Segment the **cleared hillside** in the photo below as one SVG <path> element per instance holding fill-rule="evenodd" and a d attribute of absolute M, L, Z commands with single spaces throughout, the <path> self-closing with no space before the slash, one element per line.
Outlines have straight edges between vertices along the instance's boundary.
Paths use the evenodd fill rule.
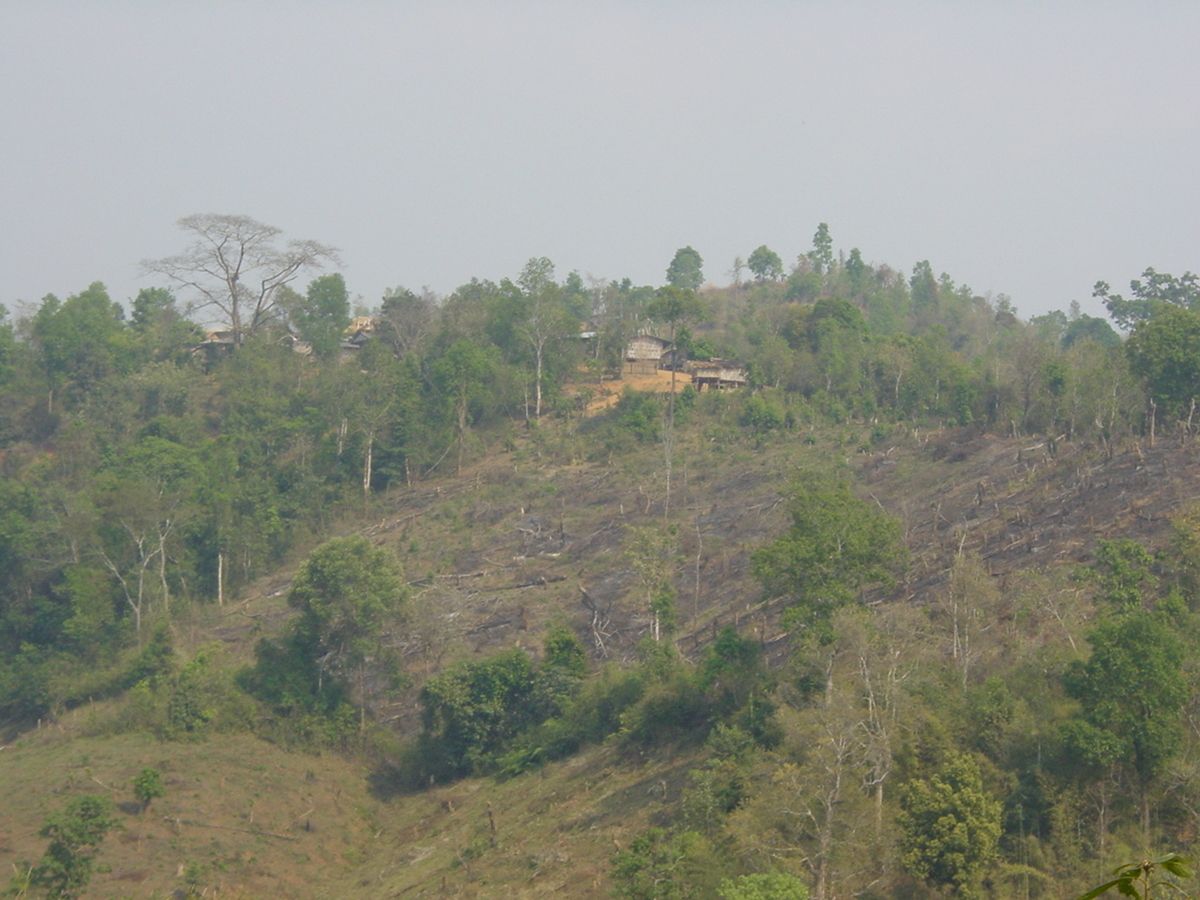
<path fill-rule="evenodd" d="M 835 467 L 853 477 L 857 491 L 900 519 L 912 562 L 896 591 L 869 596 L 870 603 L 936 607 L 955 557 L 965 551 L 980 558 L 1004 597 L 1030 574 L 1064 572 L 1087 559 L 1100 539 L 1128 536 L 1157 549 L 1168 543 L 1171 516 L 1200 498 L 1199 444 L 1179 438 L 1129 444 L 1110 456 L 1095 447 L 1014 440 L 967 429 L 929 432 L 896 431 L 871 443 L 868 430 L 850 426 L 727 442 L 697 431 L 677 446 L 668 508 L 661 447 L 652 447 L 605 463 L 553 464 L 538 443 L 555 438 L 550 428 L 451 477 L 394 491 L 375 507 L 362 533 L 397 552 L 411 584 L 412 617 L 397 636 L 415 687 L 374 711 L 404 738 L 417 728 L 416 688 L 424 676 L 453 661 L 516 645 L 537 654 L 546 625 L 561 615 L 585 641 L 594 662 L 631 660 L 650 623 L 625 551 L 629 527 L 674 528 L 681 552 L 675 577 L 681 625 L 675 642 L 685 658 L 698 659 L 720 626 L 731 624 L 762 639 L 774 667 L 784 668 L 793 649 L 774 605 L 762 605 L 748 566 L 751 552 L 786 527 L 784 496 L 790 475 L 810 466 Z M 35 832 L 47 813 L 75 795 L 100 792 L 127 806 L 123 829 L 108 836 L 89 897 L 160 896 L 191 883 L 217 896 L 268 897 L 609 896 L 608 859 L 646 826 L 674 819 L 696 750 L 623 756 L 604 746 L 503 782 L 469 780 L 416 793 L 398 792 L 387 761 L 367 764 L 332 753 L 291 752 L 245 735 L 215 735 L 196 743 L 162 742 L 145 735 L 112 734 L 127 699 L 80 707 L 16 739 L 0 753 L 0 865 L 10 872 L 45 846 Z M 284 569 L 222 608 L 198 607 L 174 627 L 183 654 L 216 641 L 230 665 L 250 662 L 255 641 L 278 631 L 293 614 L 284 601 L 291 573 Z M 135 813 L 129 781 L 145 765 L 163 771 L 167 792 L 145 815 Z M 1071 640 L 1065 623 L 1057 640 Z"/>

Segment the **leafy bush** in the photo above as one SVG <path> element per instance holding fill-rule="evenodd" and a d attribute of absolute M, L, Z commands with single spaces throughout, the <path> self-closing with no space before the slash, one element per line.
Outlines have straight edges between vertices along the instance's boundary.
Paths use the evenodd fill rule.
<path fill-rule="evenodd" d="M 60 655 L 40 646 L 24 644 L 16 654 L 6 660 L 0 660 L 0 718 L 34 719 L 49 708 L 51 700 L 48 679 L 53 663 Z"/>
<path fill-rule="evenodd" d="M 699 767 L 689 772 L 690 785 L 684 793 L 682 806 L 685 822 L 706 833 L 719 831 L 725 825 L 725 817 L 735 809 L 749 796 L 751 781 L 751 765 L 756 757 L 757 746 L 753 736 L 740 728 L 718 724 L 707 740 L 708 759 Z"/>
<path fill-rule="evenodd" d="M 94 795 L 84 795 L 73 800 L 61 811 L 51 815 L 39 831 L 40 836 L 49 838 L 50 842 L 41 860 L 29 871 L 28 886 L 44 888 L 48 898 L 74 898 L 80 895 L 90 880 L 99 846 L 104 837 L 117 823 L 112 814 L 113 804 L 107 798 Z"/>
<path fill-rule="evenodd" d="M 629 900 L 687 900 L 712 896 L 724 868 L 712 843 L 707 837 L 695 831 L 667 829 L 652 827 L 636 837 L 627 848 L 619 850 L 613 858 L 610 872 L 617 896 Z"/>
<path fill-rule="evenodd" d="M 777 744 L 781 738 L 780 727 L 774 717 L 775 708 L 770 698 L 772 683 L 763 664 L 761 643 L 757 639 L 742 637 L 731 627 L 725 627 L 708 649 L 699 677 L 715 717 L 727 720 L 746 732 L 762 747 L 769 748 Z"/>
<path fill-rule="evenodd" d="M 256 648 L 256 665 L 238 674 L 237 681 L 242 690 L 269 705 L 275 715 L 259 729 L 288 744 L 347 745 L 355 733 L 365 739 L 367 696 L 372 685 L 392 683 L 397 670 L 395 657 L 382 642 L 387 617 L 401 615 L 406 590 L 394 556 L 360 536 L 332 539 L 315 549 L 300 569 L 287 600 L 302 612 L 278 640 L 261 640 Z M 355 714 L 352 699 L 358 701 L 357 730 L 351 726 Z"/>
<path fill-rule="evenodd" d="M 419 755 L 428 774 L 438 780 L 450 779 L 485 769 L 520 734 L 556 712 L 552 691 L 538 691 L 538 674 L 529 656 L 519 648 L 480 661 L 461 663 L 430 679 L 421 692 L 423 730 L 419 739 Z"/>
<path fill-rule="evenodd" d="M 809 895 L 807 887 L 799 878 L 783 873 L 772 872 L 751 874 L 740 876 L 736 879 L 723 881 L 718 892 L 722 900 L 808 900 Z"/>
<path fill-rule="evenodd" d="M 620 729 L 622 714 L 641 700 L 645 687 L 644 675 L 640 670 L 628 671 L 609 666 L 578 687 L 571 696 L 560 700 L 560 712 L 519 736 L 514 742 L 512 749 L 497 759 L 499 771 L 506 775 L 514 775 L 545 762 L 571 755 L 586 745 L 599 743 Z"/>
<path fill-rule="evenodd" d="M 556 622 L 549 629 L 543 643 L 545 657 L 544 668 L 560 670 L 565 673 L 578 678 L 583 677 L 587 671 L 587 657 L 585 648 L 577 635 L 564 622 Z"/>
<path fill-rule="evenodd" d="M 297 629 L 275 641 L 262 639 L 255 648 L 256 664 L 239 672 L 234 680 L 241 690 L 268 706 L 272 715 L 260 720 L 255 729 L 259 734 L 287 745 L 314 746 L 342 746 L 357 729 L 358 718 L 344 685 L 332 679 L 322 679 L 315 653 L 316 637 L 311 631 Z"/>
<path fill-rule="evenodd" d="M 422 691 L 423 730 L 409 760 L 406 778 L 413 785 L 483 772 L 513 775 L 616 735 L 624 748 L 643 748 L 663 743 L 704 740 L 713 725 L 724 717 L 762 746 L 772 746 L 777 739 L 772 706 L 767 700 L 758 644 L 729 630 L 723 633 L 704 670 L 686 664 L 671 645 L 647 640 L 641 648 L 642 662 L 631 671 L 609 666 L 583 682 L 584 652 L 576 637 L 564 626 L 552 628 L 546 638 L 546 661 L 538 667 L 519 648 L 483 660 L 460 663 L 431 678 Z"/>
<path fill-rule="evenodd" d="M 626 389 L 613 409 L 612 417 L 614 428 L 630 436 L 638 443 L 653 443 L 659 439 L 663 412 L 663 403 L 657 395 L 647 392 L 642 392 Z"/>
<path fill-rule="evenodd" d="M 123 676 L 120 686 L 126 689 L 146 680 L 171 672 L 174 666 L 174 649 L 169 630 L 164 626 L 156 629 L 149 640 L 142 648 L 133 662 Z"/>
<path fill-rule="evenodd" d="M 699 741 L 704 739 L 712 722 L 712 709 L 698 681 L 689 672 L 680 672 L 664 680 L 649 684 L 640 700 L 621 716 L 621 741 L 627 747 L 643 747 L 675 741 Z"/>
<path fill-rule="evenodd" d="M 744 403 L 740 423 L 743 427 L 748 427 L 758 431 L 769 431 L 783 428 L 789 424 L 789 417 L 782 403 L 775 399 L 756 395 L 746 398 Z"/>
<path fill-rule="evenodd" d="M 201 649 L 191 661 L 183 666 L 173 683 L 166 705 L 166 720 L 161 734 L 169 740 L 195 740 L 212 731 L 249 730 L 252 721 L 250 707 L 242 694 L 237 690 L 219 660 L 220 647 L 208 646 Z"/>
<path fill-rule="evenodd" d="M 164 796 L 165 788 L 161 773 L 156 769 L 149 767 L 145 767 L 134 778 L 132 784 L 135 797 L 141 807 L 143 813 L 147 810 L 154 799 Z"/>

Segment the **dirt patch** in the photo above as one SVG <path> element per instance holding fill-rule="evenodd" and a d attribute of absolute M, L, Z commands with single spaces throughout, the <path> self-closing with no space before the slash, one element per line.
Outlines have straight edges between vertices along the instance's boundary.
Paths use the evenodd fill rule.
<path fill-rule="evenodd" d="M 661 369 L 652 375 L 626 377 L 592 386 L 595 396 L 588 404 L 586 410 L 587 414 L 595 414 L 613 406 L 627 388 L 638 392 L 670 393 L 672 373 Z M 677 393 L 691 383 L 690 376 L 675 372 L 675 389 Z"/>

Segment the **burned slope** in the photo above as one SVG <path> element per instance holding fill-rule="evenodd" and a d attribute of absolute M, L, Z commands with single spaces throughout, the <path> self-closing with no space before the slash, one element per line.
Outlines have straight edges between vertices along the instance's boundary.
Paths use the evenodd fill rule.
<path fill-rule="evenodd" d="M 595 659 L 629 659 L 651 623 L 629 553 L 631 528 L 669 532 L 675 547 L 674 578 L 680 622 L 677 644 L 686 656 L 695 657 L 725 623 L 753 629 L 767 640 L 779 637 L 778 604 L 762 605 L 759 586 L 750 575 L 751 552 L 787 528 L 785 498 L 791 473 L 814 465 L 846 471 L 860 495 L 874 500 L 900 520 L 911 557 L 910 569 L 897 591 L 868 599 L 925 601 L 942 586 L 957 553 L 973 553 L 1001 581 L 1014 572 L 1084 563 L 1100 539 L 1130 537 L 1158 549 L 1169 539 L 1170 517 L 1200 495 L 1197 444 L 1179 439 L 1129 444 L 1108 456 L 1091 446 L 1000 438 L 974 428 L 902 435 L 888 448 L 848 456 L 828 441 L 814 445 L 790 437 L 737 454 L 695 443 L 685 449 L 667 509 L 663 477 L 648 452 L 638 465 L 530 466 L 498 456 L 451 482 L 397 493 L 390 515 L 367 531 L 374 539 L 392 543 L 406 562 L 418 603 L 434 617 L 427 627 L 436 634 L 433 667 L 464 652 L 479 653 L 516 643 L 536 652 L 539 636 L 550 619 L 562 616 L 587 640 Z"/>

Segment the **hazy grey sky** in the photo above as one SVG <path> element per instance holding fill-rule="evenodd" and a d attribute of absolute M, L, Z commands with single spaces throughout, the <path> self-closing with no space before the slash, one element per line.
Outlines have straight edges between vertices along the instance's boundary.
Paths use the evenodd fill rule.
<path fill-rule="evenodd" d="M 1200 2 L 1010 2 L 569 2 L 253 2 L 106 2 L 0 1 L 0 300 L 10 308 L 52 292 L 65 297 L 100 279 L 122 301 L 156 280 L 138 277 L 139 260 L 178 253 L 186 242 L 175 221 L 194 212 L 240 213 L 342 249 L 349 289 L 373 306 L 390 285 L 447 292 L 472 278 L 514 277 L 531 256 L 547 256 L 566 272 L 659 285 L 675 249 L 690 244 L 702 254 L 708 279 L 724 285 L 733 259 L 765 243 L 790 262 L 809 247 L 818 222 L 828 222 L 837 250 L 859 247 L 865 259 L 908 271 L 921 258 L 979 292 L 1007 293 L 1024 317 L 1078 301 L 1097 314 L 1091 285 L 1102 278 L 1121 290 L 1147 266 L 1176 274 L 1200 268 Z"/>

